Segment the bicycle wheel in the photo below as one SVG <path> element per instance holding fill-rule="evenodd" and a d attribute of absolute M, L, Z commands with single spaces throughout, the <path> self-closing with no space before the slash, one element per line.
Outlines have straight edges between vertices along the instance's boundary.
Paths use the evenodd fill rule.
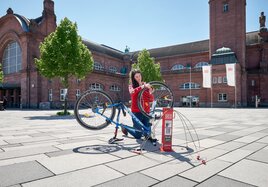
<path fill-rule="evenodd" d="M 98 130 L 102 129 L 106 127 L 110 124 L 114 117 L 115 113 L 115 107 L 111 106 L 113 103 L 112 99 L 105 92 L 99 91 L 88 90 L 80 96 L 80 97 L 76 102 L 74 112 L 76 119 L 80 125 L 88 129 L 93 130 Z M 103 117 L 106 116 L 107 118 Z"/>
<path fill-rule="evenodd" d="M 149 82 L 153 90 L 152 94 L 149 94 L 149 89 L 147 88 L 143 88 L 140 92 L 138 96 L 138 106 L 141 112 L 147 117 L 151 119 L 152 118 L 159 119 L 163 116 L 162 109 L 163 107 L 168 108 L 172 108 L 174 103 L 174 99 L 172 91 L 171 91 L 167 85 L 161 82 L 155 81 L 151 81 L 153 82 Z M 153 97 L 150 96 L 152 95 Z"/>

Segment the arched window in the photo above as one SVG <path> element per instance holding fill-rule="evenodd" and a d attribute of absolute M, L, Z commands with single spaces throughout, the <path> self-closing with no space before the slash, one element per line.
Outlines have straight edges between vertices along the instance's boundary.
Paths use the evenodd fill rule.
<path fill-rule="evenodd" d="M 120 91 L 121 90 L 120 87 L 114 84 L 115 85 L 111 85 L 110 87 L 110 91 Z"/>
<path fill-rule="evenodd" d="M 103 90 L 103 85 L 102 85 L 98 83 L 94 83 L 90 84 L 90 87 L 88 87 L 92 90 Z"/>
<path fill-rule="evenodd" d="M 97 70 L 103 71 L 104 69 L 104 68 L 101 63 L 97 62 L 94 62 L 94 69 Z"/>
<path fill-rule="evenodd" d="M 185 68 L 184 66 L 180 64 L 177 64 L 173 66 L 171 70 L 181 70 Z"/>
<path fill-rule="evenodd" d="M 202 68 L 202 66 L 206 66 L 209 65 L 208 62 L 200 62 L 196 64 L 194 68 Z"/>
<path fill-rule="evenodd" d="M 112 73 L 117 73 L 117 68 L 113 66 L 111 66 L 110 68 L 109 66 L 109 71 Z"/>
<path fill-rule="evenodd" d="M 8 44 L 4 51 L 3 59 L 2 64 L 3 73 L 5 74 L 9 74 L 19 72 L 22 68 L 22 58 L 21 49 L 18 43 L 16 42 L 12 42 Z"/>
<path fill-rule="evenodd" d="M 191 85 L 191 89 L 200 89 L 200 85 L 196 83 L 190 82 L 192 83 L 189 82 L 187 83 L 183 83 L 185 84 L 180 85 L 180 89 L 186 89 L 184 90 L 189 89 L 190 89 L 190 85 Z"/>

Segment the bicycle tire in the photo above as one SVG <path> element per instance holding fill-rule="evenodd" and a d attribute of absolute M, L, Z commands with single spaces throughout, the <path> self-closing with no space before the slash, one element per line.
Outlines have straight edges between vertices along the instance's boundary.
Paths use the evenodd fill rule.
<path fill-rule="evenodd" d="M 161 119 L 163 114 L 161 109 L 158 109 L 164 107 L 169 108 L 173 108 L 174 103 L 174 99 L 173 94 L 169 87 L 165 84 L 161 82 L 157 81 L 151 81 L 153 82 L 149 82 L 149 83 L 154 90 L 155 91 L 151 94 L 155 97 L 154 98 L 153 102 L 149 102 L 144 98 L 146 95 L 145 93 L 149 91 L 148 88 L 143 88 L 138 95 L 138 107 L 142 114 L 150 119 L 154 118 L 157 119 Z M 150 107 L 150 111 L 148 112 L 146 112 L 146 104 L 148 108 L 148 103 Z M 155 103 L 155 106 L 152 106 L 153 103 Z"/>
<path fill-rule="evenodd" d="M 76 120 L 77 120 L 80 125 L 87 129 L 94 130 L 99 130 L 104 128 L 108 126 L 114 118 L 116 110 L 115 107 L 107 108 L 103 111 L 103 115 L 107 116 L 109 120 L 108 120 L 100 114 L 97 114 L 95 111 L 97 107 L 103 108 L 104 107 L 108 105 L 112 105 L 113 101 L 110 96 L 106 93 L 102 91 L 96 90 L 89 90 L 85 92 L 77 99 L 77 100 L 75 104 L 74 112 Z"/>

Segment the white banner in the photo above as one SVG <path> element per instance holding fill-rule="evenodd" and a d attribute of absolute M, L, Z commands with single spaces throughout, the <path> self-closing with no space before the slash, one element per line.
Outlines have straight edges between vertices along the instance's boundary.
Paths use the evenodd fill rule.
<path fill-rule="evenodd" d="M 206 88 L 211 88 L 211 65 L 207 65 L 209 66 L 202 66 L 203 78 L 203 87 Z"/>
<path fill-rule="evenodd" d="M 235 86 L 235 66 L 236 64 L 234 63 L 232 64 L 226 64 L 226 73 L 227 81 L 227 85 L 231 86 Z"/>

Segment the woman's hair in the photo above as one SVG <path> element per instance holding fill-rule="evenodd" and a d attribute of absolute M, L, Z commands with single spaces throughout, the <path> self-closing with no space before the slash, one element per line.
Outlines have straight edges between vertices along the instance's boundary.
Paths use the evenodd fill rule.
<path fill-rule="evenodd" d="M 130 76 L 130 83 L 131 83 L 133 88 L 136 88 L 140 86 L 138 82 L 136 81 L 134 77 L 136 75 L 134 74 L 140 73 L 141 75 L 141 71 L 137 69 L 133 69 L 132 71 L 131 69 Z"/>

